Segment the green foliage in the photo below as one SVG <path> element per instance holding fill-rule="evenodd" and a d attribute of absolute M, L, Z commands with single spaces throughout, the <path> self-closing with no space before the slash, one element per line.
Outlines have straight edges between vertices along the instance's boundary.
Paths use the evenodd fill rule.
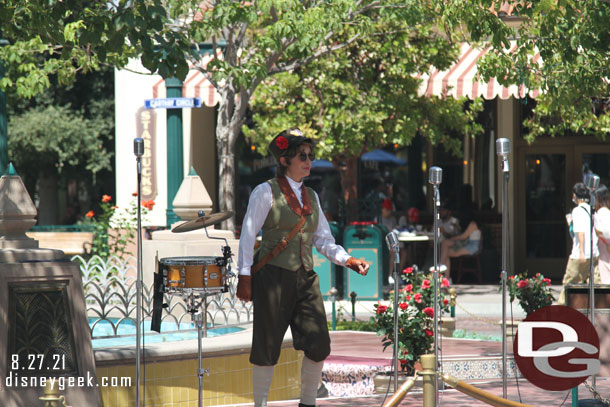
<path fill-rule="evenodd" d="M 433 333 L 434 301 L 434 281 L 431 275 L 415 272 L 412 267 L 407 267 L 400 276 L 405 284 L 399 293 L 398 328 L 398 354 L 402 369 L 411 370 L 422 354 L 426 354 L 430 351 L 434 341 Z M 371 317 L 371 322 L 375 324 L 378 336 L 382 337 L 384 351 L 387 347 L 395 345 L 394 330 L 394 312 L 392 306 L 394 302 L 392 294 L 388 307 L 377 303 L 375 316 Z M 444 297 L 449 286 L 448 279 L 442 278 L 439 289 L 439 312 L 449 312 L 449 301 Z"/>
<path fill-rule="evenodd" d="M 50 86 L 52 76 L 56 75 L 58 83 L 62 85 L 70 83 L 78 72 L 97 71 L 102 65 L 125 66 L 129 57 L 140 55 L 145 67 L 166 77 L 176 74 L 184 79 L 189 68 L 184 56 L 192 52 L 190 40 L 174 29 L 161 0 L 103 2 L 87 0 L 6 0 L 0 3 L 0 18 L 1 36 L 11 44 L 0 48 L 0 60 L 5 61 L 7 76 L 0 81 L 0 88 L 28 98 L 40 93 Z"/>
<path fill-rule="evenodd" d="M 103 143 L 103 126 L 98 125 L 95 119 L 89 119 L 74 111 L 67 106 L 57 106 L 50 105 L 36 107 L 12 118 L 9 124 L 9 156 L 16 163 L 20 173 L 24 173 L 29 178 L 36 178 L 39 173 L 48 174 L 61 173 L 65 170 L 74 171 L 79 167 L 93 174 L 105 169 L 110 170 L 112 153 L 107 151 Z"/>
<path fill-rule="evenodd" d="M 133 200 L 128 208 L 121 211 L 119 208 L 111 203 L 112 197 L 108 195 L 103 195 L 100 205 L 100 209 L 97 214 L 91 210 L 85 214 L 84 218 L 78 223 L 84 225 L 92 225 L 94 233 L 92 247 L 87 251 L 87 255 L 92 256 L 99 256 L 104 262 L 108 262 L 109 258 L 113 256 L 117 257 L 121 262 L 125 262 L 129 256 L 134 254 L 129 249 L 133 249 L 136 235 L 137 221 L 137 201 Z M 143 218 L 154 205 L 154 201 L 147 201 L 142 203 L 142 216 Z"/>
<path fill-rule="evenodd" d="M 513 29 L 491 12 L 489 0 L 466 0 L 447 2 L 443 0 L 432 0 L 447 28 L 446 33 L 456 39 L 465 37 L 475 41 L 490 42 L 493 48 L 480 64 L 478 69 L 484 79 L 495 77 L 502 85 L 513 84 L 523 85 L 528 91 L 540 89 L 542 93 L 538 98 L 533 117 L 525 123 L 530 130 L 526 140 L 532 142 L 540 135 L 590 134 L 605 140 L 610 129 L 610 106 L 608 102 L 610 93 L 610 32 L 607 25 L 610 20 L 610 2 L 597 0 L 563 1 L 536 0 L 525 3 L 515 3 L 513 13 L 523 21 Z M 536 50 L 540 51 L 541 61 L 533 60 Z M 516 48 L 509 52 L 512 38 Z M 502 2 L 495 2 L 496 12 Z"/>
<path fill-rule="evenodd" d="M 526 316 L 543 307 L 551 305 L 554 299 L 550 288 L 551 280 L 538 273 L 534 277 L 528 278 L 526 273 L 509 277 L 507 281 L 507 289 L 509 293 L 511 302 L 517 299 L 521 307 L 525 311 Z"/>
<path fill-rule="evenodd" d="M 456 154 L 461 155 L 459 140 L 450 135 L 459 134 L 475 135 L 481 132 L 480 126 L 473 124 L 476 113 L 482 109 L 481 101 L 470 104 L 465 108 L 462 100 L 418 96 L 418 73 L 429 71 L 433 65 L 442 70 L 451 65 L 457 55 L 458 48 L 435 33 L 431 23 L 434 19 L 433 11 L 418 1 L 407 8 L 383 9 L 370 12 L 371 22 L 362 38 L 331 54 L 318 58 L 300 69 L 268 78 L 254 96 L 251 103 L 256 125 L 254 129 L 242 128 L 263 154 L 272 137 L 283 129 L 297 124 L 311 137 L 317 140 L 317 154 L 324 158 L 341 157 L 347 158 L 358 157 L 364 152 L 390 144 L 409 145 L 413 137 L 418 134 Z M 348 30 L 338 38 L 346 42 L 354 32 Z"/>
<path fill-rule="evenodd" d="M 377 327 L 373 322 L 369 321 L 347 321 L 336 321 L 336 330 L 364 331 L 367 332 L 377 332 Z M 328 322 L 328 326 L 329 330 L 332 329 L 332 322 Z"/>

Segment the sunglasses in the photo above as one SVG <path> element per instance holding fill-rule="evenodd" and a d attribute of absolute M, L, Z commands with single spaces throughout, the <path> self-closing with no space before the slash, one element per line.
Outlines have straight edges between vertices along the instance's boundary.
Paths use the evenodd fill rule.
<path fill-rule="evenodd" d="M 303 152 L 301 152 L 296 156 L 298 156 L 300 160 L 304 162 L 309 158 L 310 161 L 314 161 L 315 159 L 315 155 L 312 153 L 307 154 Z"/>

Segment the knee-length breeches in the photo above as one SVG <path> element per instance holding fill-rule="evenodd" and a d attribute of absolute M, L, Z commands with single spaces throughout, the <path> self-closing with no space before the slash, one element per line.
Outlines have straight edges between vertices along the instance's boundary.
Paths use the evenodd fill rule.
<path fill-rule="evenodd" d="M 330 353 L 330 340 L 323 300 L 320 290 L 318 276 L 313 270 L 307 271 L 302 267 L 295 271 L 288 270 L 275 266 L 267 265 L 252 276 L 252 295 L 254 315 L 253 330 L 253 337 L 250 358 L 251 363 L 262 366 L 275 365 L 279 359 L 282 343 L 286 330 L 290 326 L 293 339 L 293 345 L 295 349 L 304 351 L 306 357 L 317 362 L 324 360 Z"/>

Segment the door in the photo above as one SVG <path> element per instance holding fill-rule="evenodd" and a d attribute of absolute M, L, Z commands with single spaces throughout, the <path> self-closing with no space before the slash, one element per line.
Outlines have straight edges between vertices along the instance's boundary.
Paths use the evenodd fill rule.
<path fill-rule="evenodd" d="M 575 183 L 584 181 L 586 174 L 593 173 L 599 175 L 601 184 L 610 186 L 610 145 L 590 144 L 579 144 L 575 142 L 558 146 L 520 147 L 518 157 L 519 161 L 516 182 L 517 194 L 515 200 L 517 217 L 512 224 L 516 226 L 514 240 L 516 245 L 515 266 L 512 271 L 517 274 L 527 271 L 531 275 L 539 272 L 557 282 L 561 281 L 572 243 L 568 233 L 565 215 L 572 210 L 571 191 Z"/>

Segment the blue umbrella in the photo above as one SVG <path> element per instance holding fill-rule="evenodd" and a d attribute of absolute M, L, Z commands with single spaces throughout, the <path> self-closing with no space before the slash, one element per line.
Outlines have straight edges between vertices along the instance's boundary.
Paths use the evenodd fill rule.
<path fill-rule="evenodd" d="M 401 165 L 406 165 L 406 160 L 401 159 L 390 153 L 380 149 L 377 149 L 366 153 L 361 156 L 361 160 L 366 161 L 375 161 L 385 163 L 389 163 L 398 165 L 403 166 Z"/>
<path fill-rule="evenodd" d="M 334 169 L 334 165 L 330 161 L 323 159 L 317 159 L 312 162 L 311 169 L 314 170 L 330 170 Z"/>

